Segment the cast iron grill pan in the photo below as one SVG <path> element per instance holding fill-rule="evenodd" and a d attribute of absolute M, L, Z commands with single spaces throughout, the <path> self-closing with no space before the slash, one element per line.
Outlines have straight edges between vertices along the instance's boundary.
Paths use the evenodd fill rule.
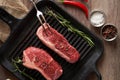
<path fill-rule="evenodd" d="M 63 75 L 57 80 L 85 80 L 86 76 L 91 72 L 95 71 L 97 75 L 99 80 L 101 79 L 101 77 L 99 73 L 96 69 L 95 63 L 99 58 L 101 56 L 103 49 L 100 40 L 87 30 L 83 25 L 79 23 L 69 15 L 53 2 L 52 1 L 45 0 L 41 1 L 40 1 L 37 5 L 39 9 L 40 10 L 44 13 L 48 10 L 46 9 L 49 8 L 54 11 L 54 12 L 59 13 L 64 16 L 67 20 L 71 21 L 71 24 L 75 26 L 79 29 L 83 31 L 91 37 L 95 44 L 95 46 L 93 47 L 89 46 L 89 44 L 81 37 L 71 32 L 65 27 L 62 26 L 55 18 L 44 14 L 47 21 L 50 25 L 65 37 L 71 45 L 72 45 L 78 50 L 81 55 L 81 57 L 77 63 L 73 64 L 71 64 L 67 62 L 50 49 L 41 42 L 36 35 L 36 32 L 40 24 L 38 20 L 35 15 L 36 15 L 36 12 L 34 8 L 24 19 L 20 20 L 14 18 L 10 15 L 5 12 L 1 9 L 2 10 L 2 14 L 5 14 L 9 15 L 10 17 L 5 18 L 1 17 L 2 19 L 10 25 L 12 31 L 10 36 L 6 42 L 1 48 L 0 51 L 0 55 L 2 56 L 1 61 L 0 59 L 2 65 L 11 72 L 13 72 L 15 68 L 14 67 L 12 63 L 12 59 L 14 59 L 18 57 L 22 58 L 23 50 L 30 46 L 32 46 L 44 49 L 45 50 L 62 66 L 64 73 L 63 71 Z M 29 69 L 21 65 L 19 65 L 19 67 L 20 69 L 25 71 L 25 73 L 29 74 L 29 75 L 37 80 L 45 80 L 45 78 L 38 72 L 34 70 Z M 18 72 L 14 72 L 13 74 L 21 80 L 28 80 L 28 78 L 22 75 Z M 5 15 L 1 15 L 3 16 Z M 10 22 L 11 20 L 11 24 Z"/>

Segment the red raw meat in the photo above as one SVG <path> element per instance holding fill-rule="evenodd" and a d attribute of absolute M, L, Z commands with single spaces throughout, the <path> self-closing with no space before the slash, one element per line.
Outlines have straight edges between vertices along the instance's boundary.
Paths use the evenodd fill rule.
<path fill-rule="evenodd" d="M 61 66 L 54 60 L 53 59 L 47 52 L 42 49 L 37 48 L 33 47 L 28 47 L 27 49 L 23 51 L 23 65 L 27 67 L 27 68 L 34 69 L 38 71 L 48 80 L 55 80 L 59 78 L 62 74 L 63 71 Z"/>
<path fill-rule="evenodd" d="M 42 26 L 39 27 L 36 33 L 39 38 L 43 43 L 54 51 L 59 55 L 69 62 L 71 63 L 75 63 L 77 60 L 78 62 L 78 60 L 80 56 L 79 52 L 72 46 L 68 43 L 68 42 L 64 37 L 64 36 L 59 33 L 54 29 L 52 27 L 51 28 L 49 24 L 44 23 L 43 25 L 45 26 L 45 31 Z M 49 28 L 47 26 L 48 24 Z"/>

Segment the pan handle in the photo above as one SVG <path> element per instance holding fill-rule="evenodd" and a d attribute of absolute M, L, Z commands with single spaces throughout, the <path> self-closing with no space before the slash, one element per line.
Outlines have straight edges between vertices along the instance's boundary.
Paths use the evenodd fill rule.
<path fill-rule="evenodd" d="M 0 8 L 0 19 L 1 19 L 10 26 L 11 30 L 13 30 L 15 25 L 18 23 L 19 19 L 18 19 L 14 17 L 4 10 L 5 9 Z"/>
<path fill-rule="evenodd" d="M 102 77 L 97 68 L 95 64 L 93 67 L 93 72 L 95 72 L 98 79 L 96 80 L 102 80 Z"/>
<path fill-rule="evenodd" d="M 91 64 L 91 67 L 90 65 L 88 69 L 88 66 L 83 66 L 87 68 L 85 68 L 87 70 L 83 70 L 85 69 L 83 68 L 82 69 L 75 78 L 75 79 L 72 80 L 79 79 L 77 80 L 81 80 L 85 79 L 86 80 L 87 76 L 89 76 L 90 73 L 95 72 L 96 76 L 97 76 L 97 80 L 102 80 L 102 76 L 101 75 L 97 69 L 96 65 L 95 64 Z M 82 73 L 82 75 L 78 76 L 78 75 Z"/>

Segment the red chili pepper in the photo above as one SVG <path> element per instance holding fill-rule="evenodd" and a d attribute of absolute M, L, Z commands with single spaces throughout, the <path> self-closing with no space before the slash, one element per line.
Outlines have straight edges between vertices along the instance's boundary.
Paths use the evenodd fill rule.
<path fill-rule="evenodd" d="M 82 0 L 80 1 L 88 2 L 88 0 Z M 73 0 L 67 0 L 70 1 L 75 1 Z"/>
<path fill-rule="evenodd" d="M 82 9 L 82 10 L 85 14 L 88 19 L 88 9 L 83 3 L 75 1 L 67 0 L 62 0 L 63 3 L 69 5 L 75 6 L 81 9 Z"/>

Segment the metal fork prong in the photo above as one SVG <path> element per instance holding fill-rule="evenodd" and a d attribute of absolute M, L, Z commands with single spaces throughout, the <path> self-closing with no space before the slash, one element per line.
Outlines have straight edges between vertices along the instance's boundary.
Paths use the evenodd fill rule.
<path fill-rule="evenodd" d="M 38 9 L 34 1 L 32 0 L 30 1 L 32 1 L 34 5 L 36 10 L 37 10 L 37 17 L 41 15 L 41 16 L 45 23 L 47 23 L 46 19 L 45 18 L 43 15 L 44 14 L 40 11 Z M 47 24 L 47 26 L 49 29 L 50 31 L 50 26 Z"/>
<path fill-rule="evenodd" d="M 45 28 L 43 24 L 41 19 L 39 19 L 41 18 L 37 16 L 38 19 L 44 30 L 47 36 L 48 36 Z"/>
<path fill-rule="evenodd" d="M 50 30 L 50 26 L 48 25 L 46 20 L 44 16 L 42 15 L 41 15 L 45 23 L 46 23 L 47 27 L 52 34 L 52 31 Z"/>
<path fill-rule="evenodd" d="M 34 1 L 32 0 L 30 0 L 33 4 L 37 12 L 37 17 L 44 30 L 47 36 L 47 33 L 42 21 L 40 17 L 41 16 L 44 20 L 46 19 L 42 17 L 44 17 L 42 12 L 38 10 L 38 9 Z"/>

